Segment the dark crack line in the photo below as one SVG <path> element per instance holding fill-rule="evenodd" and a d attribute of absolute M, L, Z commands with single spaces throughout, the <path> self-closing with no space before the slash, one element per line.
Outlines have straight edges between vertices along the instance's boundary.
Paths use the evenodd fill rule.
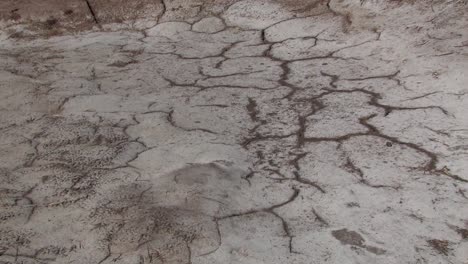
<path fill-rule="evenodd" d="M 366 94 L 370 96 L 370 100 L 368 104 L 384 110 L 384 116 L 388 115 L 394 111 L 407 111 L 416 110 L 435 109 L 439 110 L 445 115 L 449 115 L 449 112 L 441 106 L 432 106 L 410 107 L 398 106 L 386 105 L 379 102 L 382 97 L 379 93 L 377 93 L 360 88 L 355 89 L 346 90 L 338 89 L 323 89 L 326 91 L 314 97 L 313 99 L 318 99 L 330 94 L 337 93 L 353 93 L 357 92 Z M 382 76 L 377 78 L 383 78 Z"/>
<path fill-rule="evenodd" d="M 245 216 L 245 215 L 249 215 L 262 212 L 271 213 L 273 209 L 274 210 L 294 201 L 298 196 L 300 192 L 298 188 L 293 187 L 293 193 L 289 199 L 281 203 L 270 207 L 258 209 L 254 209 L 246 211 L 247 212 L 236 213 L 220 217 L 216 218 L 219 220 L 224 220 L 229 218 Z"/>
<path fill-rule="evenodd" d="M 100 264 L 107 260 L 107 259 L 111 257 L 111 249 L 110 242 L 107 246 L 107 252 L 105 256 L 97 263 Z"/>
<path fill-rule="evenodd" d="M 187 255 L 187 262 L 188 264 L 192 264 L 192 252 L 191 248 L 189 244 L 190 243 L 186 241 L 185 243 L 186 245 L 188 257 Z"/>
<path fill-rule="evenodd" d="M 222 243 L 222 236 L 219 225 L 219 220 L 216 218 L 214 218 L 213 221 L 215 222 L 217 234 L 218 242 L 218 244 L 215 249 L 209 251 L 205 253 L 198 255 L 198 257 L 206 256 L 211 254 L 215 252 L 221 247 Z"/>
<path fill-rule="evenodd" d="M 98 26 L 99 24 L 99 22 L 92 6 L 89 1 L 90 0 L 85 0 L 86 3 L 91 15 L 92 15 L 94 21 Z"/>
<path fill-rule="evenodd" d="M 348 156 L 347 159 L 347 160 L 344 166 L 345 170 L 353 174 L 355 174 L 359 176 L 359 179 L 363 179 L 364 178 L 364 174 L 362 170 L 356 166 L 355 165 Z"/>
<path fill-rule="evenodd" d="M 212 107 L 227 108 L 229 107 L 229 105 L 221 104 L 203 104 L 199 105 L 193 105 L 196 107 Z"/>
<path fill-rule="evenodd" d="M 293 250 L 293 241 L 294 237 L 291 232 L 288 224 L 286 220 L 277 213 L 273 211 L 272 211 L 269 213 L 273 215 L 281 221 L 283 231 L 284 231 L 286 237 L 288 237 L 288 243 L 289 253 L 297 254 L 301 254 L 298 252 Z"/>
<path fill-rule="evenodd" d="M 434 91 L 436 92 L 432 92 L 428 93 L 418 96 L 403 100 L 404 101 L 408 101 L 415 100 L 427 97 L 431 95 L 438 94 L 436 93 L 441 93 L 441 91 Z"/>
<path fill-rule="evenodd" d="M 322 226 L 329 226 L 329 223 L 316 211 L 313 207 L 312 210 L 313 215 L 314 213 L 315 219 L 315 220 L 319 222 Z"/>
<path fill-rule="evenodd" d="M 359 183 L 361 183 L 372 188 L 388 188 L 396 190 L 398 190 L 402 187 L 398 186 L 394 186 L 378 184 L 372 184 L 366 179 L 365 178 L 364 172 L 354 164 L 350 158 L 348 157 L 346 162 L 344 166 L 344 169 L 354 175 L 358 175 L 359 181 Z"/>
<path fill-rule="evenodd" d="M 458 193 L 464 198 L 468 200 L 468 196 L 465 194 L 465 190 L 464 192 L 460 187 L 457 192 Z"/>
<path fill-rule="evenodd" d="M 244 139 L 244 141 L 240 143 L 245 149 L 248 149 L 248 146 L 253 143 L 260 141 L 263 141 L 273 139 L 282 139 L 290 137 L 295 136 L 295 134 L 277 135 L 261 135 L 260 133 L 256 133 L 253 137 Z"/>
<path fill-rule="evenodd" d="M 294 201 L 299 195 L 300 191 L 293 186 L 293 193 L 289 199 L 281 203 L 267 208 L 257 209 L 250 210 L 242 213 L 238 213 L 216 218 L 216 220 L 224 220 L 229 218 L 238 217 L 259 213 L 267 213 L 272 215 L 280 220 L 281 224 L 284 234 L 288 239 L 288 247 L 290 253 L 300 253 L 293 250 L 293 239 L 294 237 L 291 232 L 287 221 L 276 212 L 274 210 L 281 207 L 286 205 Z"/>
<path fill-rule="evenodd" d="M 255 172 L 251 170 L 246 174 L 246 175 L 241 178 L 248 182 L 248 185 L 251 186 L 251 182 L 250 179 L 253 178 L 256 172 Z"/>
<path fill-rule="evenodd" d="M 37 206 L 32 198 L 29 197 L 29 196 L 34 190 L 38 185 L 36 184 L 21 195 L 21 199 L 20 197 L 19 200 L 25 200 L 28 202 L 30 209 L 27 215 L 25 223 L 28 223 L 31 219 L 34 213 L 37 208 Z M 17 199 L 15 202 L 15 205 L 17 205 Z"/>
<path fill-rule="evenodd" d="M 300 173 L 301 169 L 299 163 L 300 160 L 307 156 L 307 153 L 299 153 L 301 154 L 296 154 L 294 159 L 290 160 L 289 163 L 291 165 L 296 169 L 292 172 L 295 178 L 289 179 L 286 180 L 293 180 L 299 183 L 314 187 L 322 193 L 326 193 L 326 191 L 317 183 L 301 177 Z"/>
<path fill-rule="evenodd" d="M 327 141 L 340 142 L 348 140 L 354 137 L 363 136 L 373 136 L 385 139 L 395 144 L 405 146 L 418 152 L 424 155 L 429 159 L 426 163 L 421 169 L 425 171 L 433 172 L 437 174 L 441 174 L 449 177 L 455 180 L 464 182 L 468 182 L 468 181 L 456 175 L 451 174 L 447 169 L 437 169 L 438 158 L 436 154 L 414 143 L 402 141 L 395 137 L 389 136 L 382 133 L 375 127 L 367 122 L 378 114 L 373 114 L 366 117 L 359 118 L 359 123 L 368 129 L 368 132 L 353 133 L 337 137 L 311 137 L 303 139 L 306 142 L 325 142 Z"/>
<path fill-rule="evenodd" d="M 279 86 L 270 88 L 261 87 L 249 85 L 244 86 L 240 85 L 230 85 L 226 84 L 214 85 L 202 85 L 198 84 L 198 81 L 202 80 L 203 81 L 202 79 L 197 80 L 196 82 L 188 83 L 189 84 L 183 83 L 178 83 L 166 77 L 162 76 L 162 78 L 168 82 L 171 87 L 180 87 L 199 88 L 198 92 L 205 91 L 211 89 L 222 89 L 226 88 L 237 89 L 252 89 L 262 91 L 270 91 L 279 88 Z M 213 77 L 212 79 L 216 78 L 217 77 Z"/>
<path fill-rule="evenodd" d="M 167 10 L 166 0 L 161 0 L 162 8 L 163 6 L 162 11 L 162 13 L 158 16 L 157 20 L 157 24 L 159 24 L 160 20 L 162 19 L 165 14 Z"/>
<path fill-rule="evenodd" d="M 326 193 L 326 191 L 319 185 L 317 183 L 301 177 L 298 171 L 294 171 L 293 174 L 295 176 L 294 180 L 300 183 L 311 186 L 317 189 L 322 193 Z"/>
<path fill-rule="evenodd" d="M 195 131 L 200 131 L 216 135 L 217 133 L 212 131 L 208 129 L 200 128 L 188 128 L 182 127 L 176 124 L 173 118 L 173 116 L 174 110 L 171 110 L 168 114 L 166 119 L 172 126 L 183 130 L 186 131 L 190 132 Z"/>

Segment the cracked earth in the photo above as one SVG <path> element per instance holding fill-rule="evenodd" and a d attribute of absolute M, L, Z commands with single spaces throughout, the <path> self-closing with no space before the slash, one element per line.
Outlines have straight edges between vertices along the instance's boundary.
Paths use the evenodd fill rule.
<path fill-rule="evenodd" d="M 0 62 L 0 263 L 142 264 L 147 263 L 193 264 L 224 263 L 281 264 L 342 263 L 468 263 L 468 7 L 465 1 L 268 1 L 264 0 L 200 1 L 121 1 L 70 1 L 71 5 L 39 6 L 25 10 L 28 1 L 6 1 L 1 5 Z"/>

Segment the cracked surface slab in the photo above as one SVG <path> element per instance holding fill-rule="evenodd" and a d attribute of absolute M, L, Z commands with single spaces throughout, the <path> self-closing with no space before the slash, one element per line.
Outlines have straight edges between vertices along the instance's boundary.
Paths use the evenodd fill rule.
<path fill-rule="evenodd" d="M 465 1 L 320 1 L 262 0 L 152 1 L 88 0 L 56 4 L 49 0 L 28 11 L 29 1 L 5 1 L 0 4 L 0 186 L 0 263 L 146 264 L 273 263 L 307 264 L 312 263 L 468 263 L 468 89 L 468 9 Z"/>

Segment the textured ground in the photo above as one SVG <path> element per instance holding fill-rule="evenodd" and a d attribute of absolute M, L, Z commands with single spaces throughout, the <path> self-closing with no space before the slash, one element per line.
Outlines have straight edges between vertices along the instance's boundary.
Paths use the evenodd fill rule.
<path fill-rule="evenodd" d="M 28 1 L 3 1 L 0 41 L 0 263 L 107 263 L 184 263 L 302 264 L 321 263 L 468 263 L 468 6 L 462 1 L 259 1 L 168 1 L 125 7 L 91 0 L 94 15 L 80 0 L 72 9 L 56 5 L 56 10 L 16 8 L 12 5 Z M 116 25 L 121 14 L 132 14 Z"/>

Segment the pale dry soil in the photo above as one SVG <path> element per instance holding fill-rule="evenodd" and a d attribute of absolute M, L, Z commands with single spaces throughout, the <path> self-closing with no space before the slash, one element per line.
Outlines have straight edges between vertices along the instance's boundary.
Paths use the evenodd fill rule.
<path fill-rule="evenodd" d="M 94 18 L 90 11 L 71 12 L 64 8 L 66 15 L 80 14 L 88 28 L 71 19 L 67 25 L 58 17 L 35 21 L 21 21 L 25 9 L 11 10 L 11 18 L 3 18 L 0 42 L 0 263 L 142 264 L 147 263 L 214 264 L 413 263 L 468 263 L 468 7 L 465 1 L 283 1 L 245 0 L 241 1 L 155 1 L 153 8 L 132 6 L 137 12 L 95 10 Z M 137 15 L 112 22 L 118 12 Z"/>

